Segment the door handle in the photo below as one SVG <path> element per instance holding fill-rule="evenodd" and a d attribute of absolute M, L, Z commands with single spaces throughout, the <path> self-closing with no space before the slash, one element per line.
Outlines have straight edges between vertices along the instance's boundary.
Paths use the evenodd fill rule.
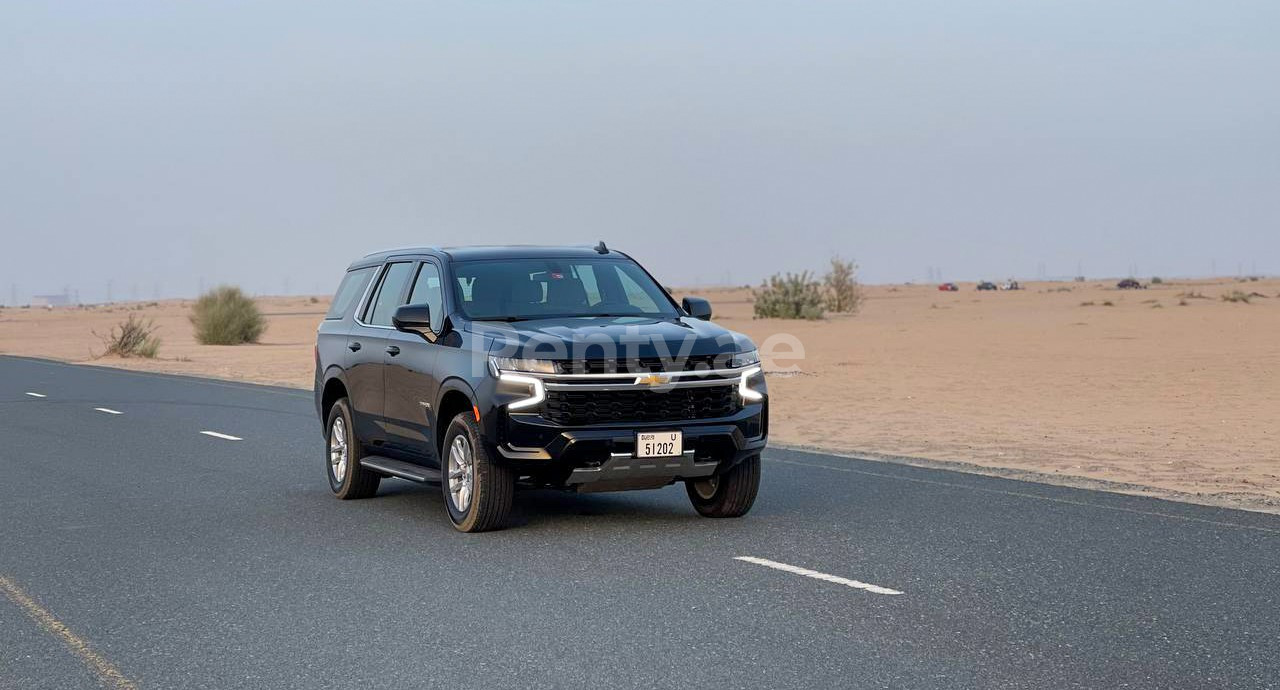
<path fill-rule="evenodd" d="M 362 347 L 360 342 L 356 341 L 351 342 L 347 345 L 349 349 L 354 352 L 359 351 Z"/>
<path fill-rule="evenodd" d="M 385 351 L 392 356 L 397 356 L 400 352 L 400 347 L 393 345 L 387 347 Z"/>

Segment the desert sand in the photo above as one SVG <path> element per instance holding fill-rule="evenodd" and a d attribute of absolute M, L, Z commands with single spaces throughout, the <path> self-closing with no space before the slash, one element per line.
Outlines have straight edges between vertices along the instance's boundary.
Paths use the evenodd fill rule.
<path fill-rule="evenodd" d="M 748 289 L 707 289 L 695 291 L 713 301 L 716 321 L 763 344 L 779 334 L 794 335 L 804 347 L 803 360 L 775 362 L 771 369 L 798 365 L 798 372 L 771 374 L 772 442 L 909 461 L 913 459 L 966 463 L 963 469 L 1280 512 L 1280 280 L 1244 282 L 1226 280 L 1174 281 L 1135 292 L 1116 290 L 1113 282 L 1026 284 L 1023 291 L 980 292 L 963 283 L 959 292 L 941 292 L 931 285 L 866 286 L 862 311 L 814 322 L 754 319 Z M 270 325 L 260 344 L 229 347 L 197 345 L 187 319 L 190 302 L 177 300 L 77 308 L 0 310 L 0 353 L 307 388 L 312 385 L 314 331 L 325 310 L 327 298 L 279 297 L 258 299 Z M 163 342 L 158 359 L 95 358 L 103 348 L 92 332 L 104 333 L 130 313 L 154 319 Z M 1219 296 L 1236 290 L 1258 294 L 1247 303 L 1225 303 Z"/>

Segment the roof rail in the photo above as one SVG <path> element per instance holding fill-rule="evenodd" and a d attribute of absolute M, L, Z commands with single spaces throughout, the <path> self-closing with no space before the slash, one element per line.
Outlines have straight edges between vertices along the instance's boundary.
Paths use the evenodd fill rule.
<path fill-rule="evenodd" d="M 438 251 L 440 249 L 435 246 L 413 245 L 383 249 L 366 254 L 363 258 L 367 258 L 383 254 L 390 254 L 402 252 Z"/>

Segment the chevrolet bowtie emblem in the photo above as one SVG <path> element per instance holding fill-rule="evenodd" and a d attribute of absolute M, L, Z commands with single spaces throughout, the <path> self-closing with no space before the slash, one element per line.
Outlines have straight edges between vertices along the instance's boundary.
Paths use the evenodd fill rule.
<path fill-rule="evenodd" d="M 636 384 L 654 386 L 662 385 L 670 383 L 670 377 L 655 373 L 637 377 Z"/>

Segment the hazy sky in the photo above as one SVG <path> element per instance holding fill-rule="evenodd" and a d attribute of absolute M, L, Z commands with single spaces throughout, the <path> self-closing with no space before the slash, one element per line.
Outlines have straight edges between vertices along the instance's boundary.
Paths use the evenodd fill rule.
<path fill-rule="evenodd" d="M 266 293 L 331 291 L 350 259 L 376 249 L 414 244 L 593 243 L 600 238 L 637 256 L 667 284 L 753 282 L 776 270 L 820 269 L 831 252 L 858 259 L 866 281 L 923 280 L 935 266 L 949 279 L 1074 274 L 1081 263 L 1088 275 L 1188 275 L 1280 270 L 1280 2 L 1014 2 L 601 2 L 34 2 L 0 1 L 0 301 L 72 287 L 87 301 L 103 299 L 110 279 L 117 299 L 193 293 L 200 283 L 233 282 Z"/>

